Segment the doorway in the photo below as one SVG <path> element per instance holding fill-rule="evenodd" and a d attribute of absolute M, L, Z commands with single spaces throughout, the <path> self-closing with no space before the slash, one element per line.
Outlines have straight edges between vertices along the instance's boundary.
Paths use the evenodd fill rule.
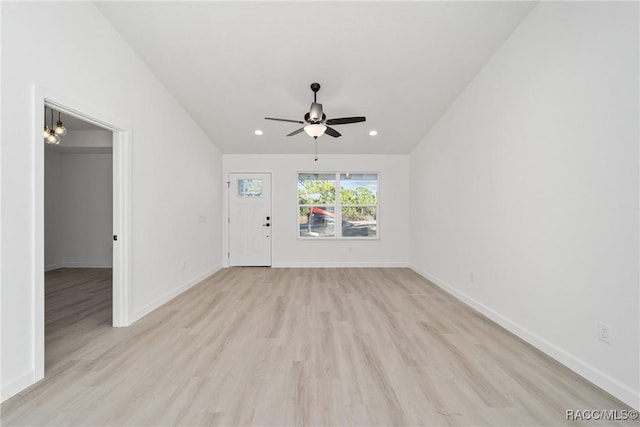
<path fill-rule="evenodd" d="M 45 122 L 49 129 L 54 129 L 53 135 L 49 132 L 49 142 L 45 144 L 45 203 L 45 367 L 47 375 L 54 375 L 94 341 L 96 336 L 103 334 L 103 329 L 112 327 L 113 207 L 113 132 L 64 114 L 45 105 Z"/>
<path fill-rule="evenodd" d="M 32 143 L 33 163 L 33 195 L 34 213 L 32 217 L 33 249 L 31 256 L 33 284 L 32 316 L 33 362 L 34 382 L 43 379 L 45 374 L 45 188 L 45 150 L 43 138 L 43 113 L 45 106 L 60 112 L 65 116 L 82 120 L 110 132 L 112 143 L 112 238 L 113 242 L 112 271 L 111 327 L 129 326 L 130 322 L 131 266 L 131 163 L 132 151 L 131 126 L 94 106 L 86 104 L 34 84 L 33 89 Z"/>
<path fill-rule="evenodd" d="M 273 225 L 271 213 L 271 173 L 229 173 L 229 193 L 228 212 L 229 234 L 229 266 L 271 266 L 271 245 Z"/>

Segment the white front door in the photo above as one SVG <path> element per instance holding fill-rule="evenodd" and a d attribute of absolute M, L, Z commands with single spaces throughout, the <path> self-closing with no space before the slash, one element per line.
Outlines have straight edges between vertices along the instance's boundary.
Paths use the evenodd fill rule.
<path fill-rule="evenodd" d="M 272 225 L 270 192 L 271 188 L 271 175 L 267 173 L 230 173 L 229 181 L 229 266 L 271 266 L 271 235 Z"/>

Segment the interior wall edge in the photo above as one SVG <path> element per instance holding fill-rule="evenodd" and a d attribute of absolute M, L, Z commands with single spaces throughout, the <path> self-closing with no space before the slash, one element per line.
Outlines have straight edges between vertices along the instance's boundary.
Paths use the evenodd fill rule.
<path fill-rule="evenodd" d="M 542 352 L 573 371 L 582 377 L 610 394 L 636 410 L 640 410 L 640 390 L 634 390 L 561 348 L 551 343 L 542 337 L 523 327 L 490 307 L 460 291 L 455 287 L 410 262 L 409 268 L 457 299 Z"/>

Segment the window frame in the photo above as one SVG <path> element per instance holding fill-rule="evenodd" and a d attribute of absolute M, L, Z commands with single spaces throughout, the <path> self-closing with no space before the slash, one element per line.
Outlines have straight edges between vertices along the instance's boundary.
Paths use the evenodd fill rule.
<path fill-rule="evenodd" d="M 329 240 L 364 240 L 368 241 L 375 240 L 380 240 L 380 171 L 296 171 L 296 202 L 297 206 L 296 233 L 297 239 L 306 241 Z M 340 200 L 341 196 L 341 174 L 367 174 L 376 175 L 377 180 L 376 205 L 342 205 Z M 331 174 L 335 175 L 335 202 L 332 204 L 301 205 L 299 200 L 297 183 L 301 174 L 305 175 L 324 174 Z M 312 206 L 328 206 L 334 208 L 334 236 L 310 237 L 301 236 L 300 231 L 300 208 L 305 207 L 310 207 Z M 375 207 L 376 211 L 376 236 L 342 236 L 342 207 Z"/>

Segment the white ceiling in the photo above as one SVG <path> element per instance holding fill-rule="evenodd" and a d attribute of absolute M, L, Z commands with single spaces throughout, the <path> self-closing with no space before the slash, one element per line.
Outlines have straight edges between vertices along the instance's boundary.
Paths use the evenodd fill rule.
<path fill-rule="evenodd" d="M 344 135 L 337 139 L 325 135 L 320 138 L 322 153 L 409 153 L 532 8 L 533 2 L 132 2 L 97 2 L 97 7 L 121 34 L 224 153 L 307 153 L 313 150 L 312 139 L 303 133 L 289 138 L 284 136 L 300 126 L 293 123 L 265 121 L 266 116 L 302 120 L 312 101 L 311 82 L 322 84 L 318 97 L 328 118 L 365 115 L 368 122 L 334 127 Z M 370 128 L 380 132 L 375 138 L 368 135 Z M 265 132 L 260 138 L 253 133 L 258 127 Z"/>

